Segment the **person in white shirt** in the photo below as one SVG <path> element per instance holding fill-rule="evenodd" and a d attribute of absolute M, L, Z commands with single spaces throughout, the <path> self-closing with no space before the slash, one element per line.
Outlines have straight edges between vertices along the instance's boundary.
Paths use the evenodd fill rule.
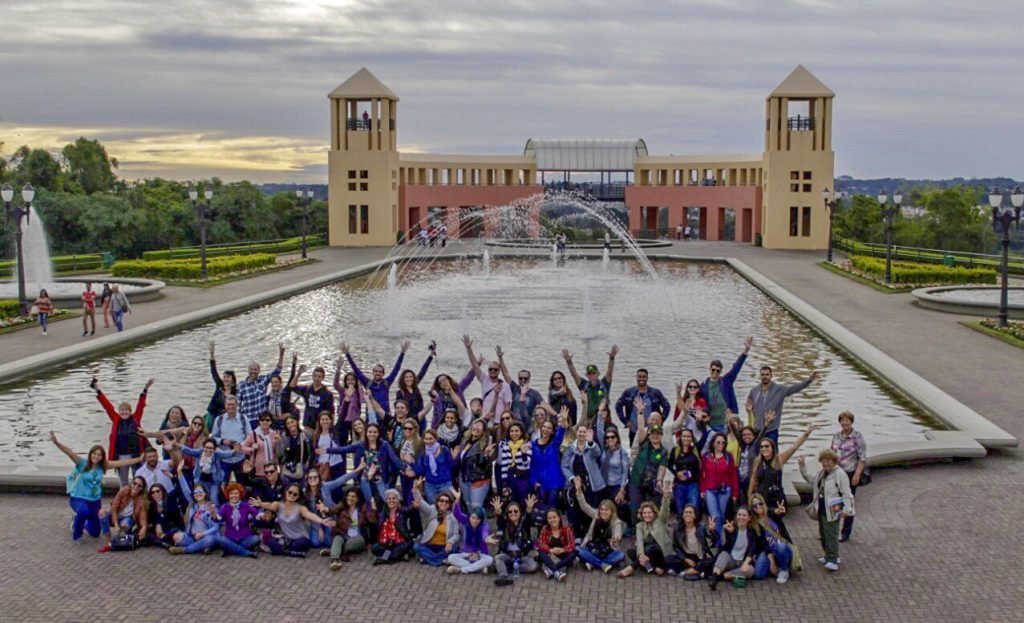
<path fill-rule="evenodd" d="M 176 489 L 175 480 L 170 476 L 177 470 L 176 465 L 172 466 L 173 460 L 160 460 L 158 452 L 156 448 L 151 446 L 145 450 L 143 463 L 136 468 L 135 476 L 143 478 L 146 482 L 146 490 L 153 486 L 153 484 L 158 483 L 162 485 L 168 494 L 172 493 Z"/>

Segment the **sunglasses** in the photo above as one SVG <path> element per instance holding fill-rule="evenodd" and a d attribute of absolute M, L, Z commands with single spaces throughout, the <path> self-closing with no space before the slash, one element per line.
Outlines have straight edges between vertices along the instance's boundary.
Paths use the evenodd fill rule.
<path fill-rule="evenodd" d="M 407 431 L 414 431 L 415 429 L 415 427 L 411 426 L 406 426 L 402 428 Z"/>
<path fill-rule="evenodd" d="M 499 419 L 504 422 L 511 421 L 512 418 L 508 417 L 503 417 Z"/>
<path fill-rule="evenodd" d="M 272 474 L 277 473 L 277 470 L 275 469 L 266 469 L 264 470 L 265 474 Z"/>
<path fill-rule="evenodd" d="M 260 417 L 259 422 L 268 422 L 268 423 L 272 421 L 271 418 L 261 418 Z"/>
<path fill-rule="evenodd" d="M 692 390 L 696 389 L 700 389 L 698 385 L 688 385 L 687 388 L 688 389 Z"/>
<path fill-rule="evenodd" d="M 530 377 L 519 377 L 518 381 L 519 380 L 521 382 L 528 382 L 530 379 Z"/>
<path fill-rule="evenodd" d="M 294 491 L 289 491 L 285 493 L 287 494 L 285 495 L 298 497 L 299 495 L 299 493 Z"/>
<path fill-rule="evenodd" d="M 763 508 L 765 505 L 763 503 L 757 502 L 753 504 L 752 503 L 752 508 Z"/>
<path fill-rule="evenodd" d="M 489 372 L 497 372 L 501 369 L 497 368 L 495 368 L 491 367 L 493 368 L 488 368 Z"/>
<path fill-rule="evenodd" d="M 607 435 L 603 438 L 606 440 L 617 440 L 618 438 L 617 436 L 613 435 Z"/>
<path fill-rule="evenodd" d="M 771 449 L 772 446 L 769 444 L 761 444 L 760 447 L 762 449 Z"/>
<path fill-rule="evenodd" d="M 516 515 L 520 514 L 520 511 L 516 509 L 510 509 L 507 514 L 511 515 L 515 514 Z"/>
<path fill-rule="evenodd" d="M 441 504 L 450 505 L 451 501 L 447 499 L 443 498 L 438 498 L 436 501 L 437 504 Z"/>

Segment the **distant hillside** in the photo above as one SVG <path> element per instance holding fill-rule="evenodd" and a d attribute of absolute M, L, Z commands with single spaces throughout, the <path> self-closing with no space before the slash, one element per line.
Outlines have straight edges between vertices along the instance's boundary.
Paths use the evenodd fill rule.
<path fill-rule="evenodd" d="M 836 178 L 836 189 L 851 194 L 863 194 L 875 196 L 880 192 L 890 193 L 898 189 L 905 193 L 915 190 L 961 186 L 970 186 L 985 190 L 993 188 L 999 188 L 1005 190 L 1014 188 L 1023 184 L 1010 178 L 1001 177 L 993 178 L 957 178 L 937 180 L 921 179 L 888 178 L 872 179 L 858 179 L 848 176 L 841 176 Z"/>

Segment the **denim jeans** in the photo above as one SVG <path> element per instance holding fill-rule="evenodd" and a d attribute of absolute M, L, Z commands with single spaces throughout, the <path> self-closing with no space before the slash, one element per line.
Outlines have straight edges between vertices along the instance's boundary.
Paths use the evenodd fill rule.
<path fill-rule="evenodd" d="M 433 545 L 417 543 L 412 547 L 417 556 L 422 559 L 425 564 L 434 567 L 438 567 L 443 565 L 449 554 L 443 545 Z"/>
<path fill-rule="evenodd" d="M 101 533 L 101 522 L 99 517 L 99 513 L 101 506 L 101 500 L 91 501 L 76 497 L 69 497 L 69 504 L 75 514 L 72 525 L 72 534 L 73 540 L 78 541 L 82 536 L 83 530 L 93 537 L 99 537 Z"/>
<path fill-rule="evenodd" d="M 113 320 L 117 331 L 120 332 L 124 330 L 123 323 L 124 310 L 113 310 L 112 313 Z"/>
<path fill-rule="evenodd" d="M 312 548 L 329 548 L 332 540 L 331 528 L 315 524 L 309 526 L 308 535 Z"/>
<path fill-rule="evenodd" d="M 578 552 L 574 550 L 560 556 L 539 552 L 537 557 L 543 566 L 553 572 L 569 567 L 576 559 Z"/>
<path fill-rule="evenodd" d="M 449 492 L 452 487 L 451 483 L 436 483 L 424 482 L 424 499 L 429 504 L 433 504 L 440 493 Z"/>
<path fill-rule="evenodd" d="M 720 493 L 718 489 L 706 491 L 705 498 L 705 502 L 707 509 L 709 515 L 715 518 L 715 522 L 716 529 L 721 530 L 723 523 L 723 519 L 727 510 L 732 493 L 731 487 L 726 486 Z"/>
<path fill-rule="evenodd" d="M 676 508 L 675 513 L 680 514 L 686 505 L 693 505 L 699 512 L 700 504 L 699 483 L 695 482 L 685 483 L 675 482 L 673 486 L 673 495 L 674 503 Z"/>
<path fill-rule="evenodd" d="M 759 554 L 755 562 L 755 579 L 763 579 L 771 576 L 770 563 L 768 556 L 769 552 L 774 555 L 778 569 L 788 571 L 792 560 L 792 550 L 791 546 L 785 543 L 778 543 L 774 546 L 767 549 L 771 550 Z"/>
<path fill-rule="evenodd" d="M 598 567 L 602 566 L 606 564 L 616 565 L 620 563 L 625 559 L 625 555 L 622 551 L 616 550 L 612 550 L 608 555 L 603 558 L 597 556 L 584 546 L 578 549 L 579 558 L 585 562 Z"/>
<path fill-rule="evenodd" d="M 471 512 L 476 508 L 481 508 L 485 504 L 490 487 L 490 482 L 478 487 L 474 487 L 472 482 L 463 480 L 460 488 L 461 496 L 467 507 L 467 511 Z"/>
<path fill-rule="evenodd" d="M 217 540 L 218 545 L 222 548 L 225 553 L 231 554 L 237 556 L 246 556 L 252 552 L 260 543 L 260 537 L 257 535 L 251 535 L 245 538 L 241 541 L 235 541 L 222 535 L 218 535 Z"/>
<path fill-rule="evenodd" d="M 131 483 L 130 473 L 134 472 L 134 466 L 123 466 L 118 468 L 118 475 L 121 488 L 127 486 Z M 129 454 L 120 454 L 116 459 L 121 460 L 135 458 L 135 455 Z"/>
<path fill-rule="evenodd" d="M 211 530 L 205 533 L 203 537 L 197 540 L 191 535 L 186 534 L 178 545 L 184 548 L 184 554 L 191 554 L 199 553 L 208 549 L 212 550 L 219 547 L 221 537 L 215 530 Z"/>
<path fill-rule="evenodd" d="M 44 332 L 47 331 L 48 325 L 48 313 L 38 313 L 38 320 L 41 327 Z"/>

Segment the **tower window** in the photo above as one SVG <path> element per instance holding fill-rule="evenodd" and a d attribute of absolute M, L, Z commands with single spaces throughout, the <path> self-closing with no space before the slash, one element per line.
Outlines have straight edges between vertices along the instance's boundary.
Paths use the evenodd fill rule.
<path fill-rule="evenodd" d="M 360 179 L 368 179 L 368 170 L 360 170 L 359 175 Z"/>
<path fill-rule="evenodd" d="M 790 174 L 790 179 L 793 180 L 799 180 L 800 178 L 800 172 L 798 171 L 791 171 Z"/>
<path fill-rule="evenodd" d="M 349 234 L 357 234 L 357 205 L 349 205 L 348 210 L 349 214 L 348 231 Z"/>
<path fill-rule="evenodd" d="M 349 182 L 348 185 L 348 190 L 351 191 L 356 191 L 357 184 L 354 182 Z"/>
<path fill-rule="evenodd" d="M 361 233 L 368 234 L 368 205 L 361 205 L 360 208 Z"/>
<path fill-rule="evenodd" d="M 803 185 L 803 192 L 811 192 L 812 190 L 812 184 L 806 183 L 804 184 Z"/>
<path fill-rule="evenodd" d="M 367 191 L 368 189 L 368 183 L 364 182 L 360 183 L 360 190 L 363 191 Z"/>
<path fill-rule="evenodd" d="M 799 183 L 791 183 L 790 186 L 790 192 L 799 192 L 800 188 L 800 187 Z"/>
<path fill-rule="evenodd" d="M 802 179 L 805 180 L 811 180 L 812 178 L 812 172 L 810 171 L 803 171 Z"/>
<path fill-rule="evenodd" d="M 355 179 L 356 177 L 356 170 L 348 170 L 348 179 Z"/>
<path fill-rule="evenodd" d="M 803 209 L 802 228 L 801 235 L 804 237 L 809 237 L 811 234 L 811 208 L 804 206 Z"/>
<path fill-rule="evenodd" d="M 794 206 L 795 207 L 790 207 L 789 234 L 792 238 L 798 236 L 799 218 L 799 208 Z"/>

